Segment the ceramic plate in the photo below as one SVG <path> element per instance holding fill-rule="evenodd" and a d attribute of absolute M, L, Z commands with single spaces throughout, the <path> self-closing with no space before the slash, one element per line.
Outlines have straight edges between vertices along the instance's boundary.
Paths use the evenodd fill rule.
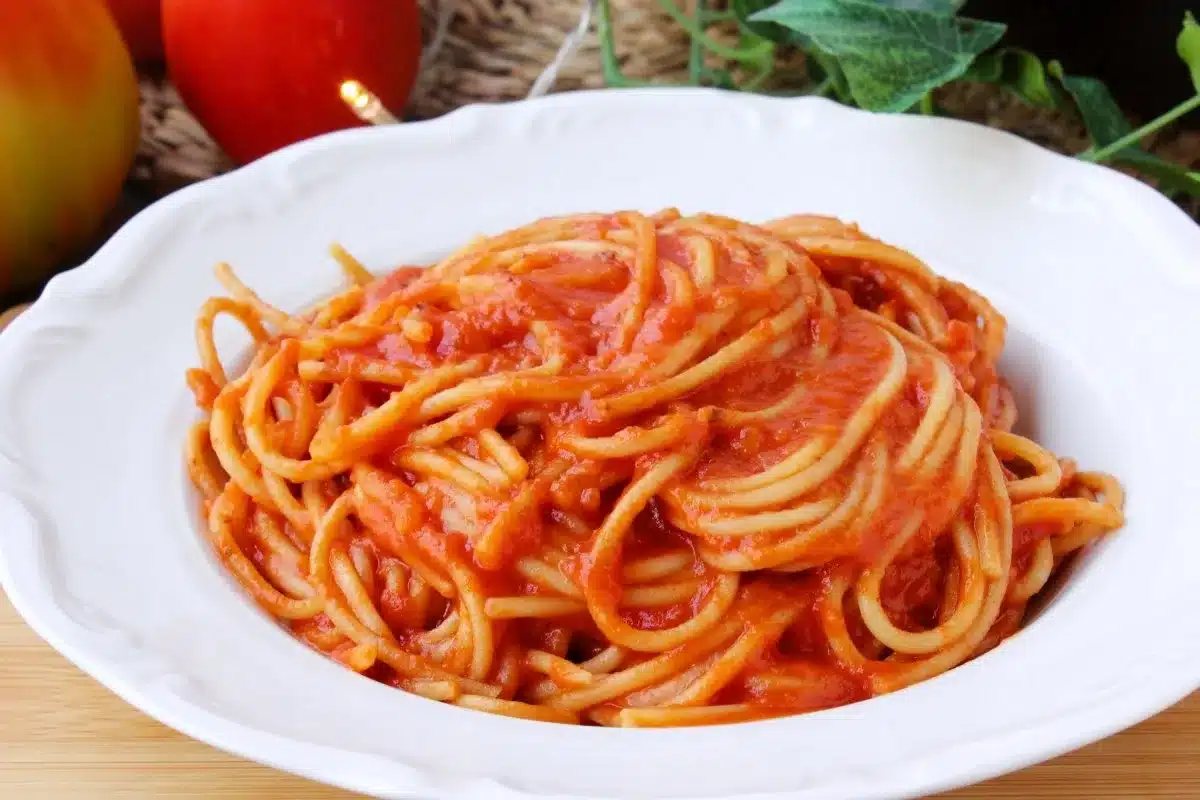
<path fill-rule="evenodd" d="M 338 134 L 293 147 L 243 170 L 174 194 L 137 217 L 86 265 L 53 280 L 41 300 L 0 338 L 0 578 L 18 610 L 51 645 L 137 707 L 188 735 L 246 757 L 327 782 L 382 797 L 492 798 L 872 798 L 916 795 L 991 777 L 1106 736 L 1164 708 L 1200 686 L 1200 535 L 1200 433 L 1195 345 L 1200 337 L 1200 229 L 1155 192 L 1116 172 L 1071 160 L 981 126 L 913 116 L 874 116 L 815 99 L 782 100 L 700 91 L 659 90 L 568 94 L 507 106 L 469 108 L 432 122 Z M 192 318 L 206 297 L 221 292 L 211 266 L 225 259 L 265 298 L 297 309 L 332 290 L 340 276 L 325 247 L 337 239 L 378 271 L 402 263 L 426 263 L 478 233 L 496 232 L 551 213 L 673 206 L 761 220 L 805 210 L 838 215 L 984 292 L 1011 321 L 1006 359 L 1027 431 L 1056 451 L 1118 475 L 1128 488 L 1128 525 L 1089 553 L 1060 594 L 1030 626 L 997 649 L 943 676 L 888 696 L 820 713 L 741 725 L 669 730 L 575 728 L 496 717 L 425 700 L 359 677 L 294 641 L 247 600 L 211 557 L 185 474 L 181 446 L 194 413 L 183 372 L 195 363 Z M 217 340 L 228 355 L 245 345 L 230 327 Z"/>

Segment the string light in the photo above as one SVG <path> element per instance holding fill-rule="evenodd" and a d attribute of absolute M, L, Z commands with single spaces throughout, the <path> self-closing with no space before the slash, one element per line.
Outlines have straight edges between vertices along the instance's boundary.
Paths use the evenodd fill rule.
<path fill-rule="evenodd" d="M 356 80 L 346 80 L 341 84 L 340 93 L 342 99 L 353 113 L 361 120 L 372 125 L 396 124 L 399 120 L 386 109 L 379 97 L 372 93 L 360 82 Z"/>

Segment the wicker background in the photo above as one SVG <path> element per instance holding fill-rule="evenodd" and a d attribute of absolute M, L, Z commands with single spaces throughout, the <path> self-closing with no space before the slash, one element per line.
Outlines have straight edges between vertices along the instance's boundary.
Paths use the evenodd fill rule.
<path fill-rule="evenodd" d="M 468 103 L 516 100 L 525 97 L 536 78 L 551 62 L 567 34 L 578 25 L 584 0 L 421 0 L 427 48 L 426 63 L 405 114 L 406 119 L 434 117 Z M 142 139 L 133 179 L 155 196 L 231 168 L 228 161 L 183 105 L 163 74 L 144 74 L 142 81 Z M 690 43 L 688 35 L 659 6 L 657 0 L 611 0 L 617 51 L 624 73 L 631 78 L 681 80 L 686 70 Z M 1005 91 L 959 83 L 938 93 L 938 105 L 950 114 L 1011 131 L 1056 150 L 1072 154 L 1088 144 L 1081 125 L 1071 113 L 1029 108 Z M 553 91 L 602 87 L 599 51 L 594 31 L 559 73 Z M 1162 156 L 1200 168 L 1200 130 L 1161 135 L 1149 145 Z M 1193 200 L 1185 208 L 1200 219 L 1200 202 Z M 734 32 L 717 30 L 713 38 L 734 40 Z M 436 35 L 441 21 L 444 35 Z"/>

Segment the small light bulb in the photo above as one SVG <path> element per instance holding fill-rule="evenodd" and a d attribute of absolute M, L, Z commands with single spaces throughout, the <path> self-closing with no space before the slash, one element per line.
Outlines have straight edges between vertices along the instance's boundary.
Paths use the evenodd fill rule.
<path fill-rule="evenodd" d="M 356 116 L 363 121 L 375 125 L 395 124 L 399 121 L 383 105 L 381 100 L 357 80 L 345 80 L 340 87 L 340 94 L 343 101 Z"/>

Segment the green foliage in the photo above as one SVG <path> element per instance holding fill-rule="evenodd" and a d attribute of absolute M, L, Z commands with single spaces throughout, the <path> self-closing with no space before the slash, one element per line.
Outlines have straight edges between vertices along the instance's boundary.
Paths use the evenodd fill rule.
<path fill-rule="evenodd" d="M 807 37 L 774 22 L 764 21 L 754 19 L 755 15 L 773 6 L 778 0 L 731 0 L 730 7 L 738 23 L 742 30 L 780 44 L 793 45 L 807 49 L 812 45 Z"/>
<path fill-rule="evenodd" d="M 751 22 L 772 22 L 807 37 L 815 48 L 834 59 L 846 77 L 853 100 L 859 107 L 879 111 L 902 111 L 912 107 L 929 91 L 965 74 L 975 58 L 1000 40 L 1006 26 L 921 10 L 897 8 L 870 0 L 784 0 L 751 16 Z"/>
<path fill-rule="evenodd" d="M 1075 76 L 1065 73 L 1061 64 L 1055 61 L 1049 64 L 1048 70 L 1061 84 L 1073 99 L 1091 139 L 1094 147 L 1103 147 L 1117 141 L 1131 132 L 1133 128 L 1103 82 L 1095 78 Z"/>
<path fill-rule="evenodd" d="M 1092 141 L 1092 148 L 1081 156 L 1088 160 L 1103 160 L 1131 167 L 1156 180 L 1164 190 L 1200 195 L 1200 173 L 1161 159 L 1144 150 L 1138 143 L 1141 138 L 1157 129 L 1157 122 L 1136 131 L 1124 115 L 1105 84 L 1097 79 L 1066 74 L 1060 64 L 1052 61 L 1047 68 L 1072 97 Z"/>
<path fill-rule="evenodd" d="M 1191 11 L 1185 13 L 1183 28 L 1176 42 L 1176 49 L 1179 56 L 1188 66 L 1195 89 L 1200 93 L 1200 25 L 1196 21 Z"/>
<path fill-rule="evenodd" d="M 965 74 L 966 79 L 1000 86 L 1009 90 L 1031 105 L 1044 108 L 1060 108 L 1063 104 L 1062 92 L 1049 78 L 1047 70 L 1040 60 L 1030 52 L 1016 48 L 999 48 L 988 52 L 977 58 Z"/>
<path fill-rule="evenodd" d="M 895 9 L 920 11 L 949 16 L 954 15 L 964 3 L 963 0 L 877 0 L 878 4 Z"/>
<path fill-rule="evenodd" d="M 931 92 L 960 78 L 1004 87 L 1031 105 L 1044 108 L 1076 108 L 1093 144 L 1080 158 L 1129 166 L 1156 180 L 1164 191 L 1200 195 L 1200 173 L 1155 157 L 1140 146 L 1141 140 L 1200 106 L 1200 26 L 1191 13 L 1186 14 L 1175 48 L 1189 71 L 1197 94 L 1136 130 L 1125 117 L 1104 83 L 1094 78 L 1069 74 L 1056 61 L 1045 64 L 1035 54 L 1016 48 L 996 46 L 1006 30 L 1003 24 L 958 16 L 963 0 L 731 0 L 718 12 L 701 0 L 693 16 L 683 13 L 675 0 L 658 0 L 665 10 L 692 36 L 691 84 L 761 92 L 772 76 L 779 48 L 799 48 L 808 56 L 809 90 L 873 111 L 901 112 L 916 108 L 927 114 L 935 111 Z M 600 0 L 599 34 L 606 81 L 611 86 L 642 85 L 621 75 L 615 56 L 608 0 Z M 713 21 L 733 18 L 741 33 L 736 47 L 712 39 L 706 30 Z M 703 63 L 706 52 L 737 66 L 737 71 L 712 69 Z"/>

